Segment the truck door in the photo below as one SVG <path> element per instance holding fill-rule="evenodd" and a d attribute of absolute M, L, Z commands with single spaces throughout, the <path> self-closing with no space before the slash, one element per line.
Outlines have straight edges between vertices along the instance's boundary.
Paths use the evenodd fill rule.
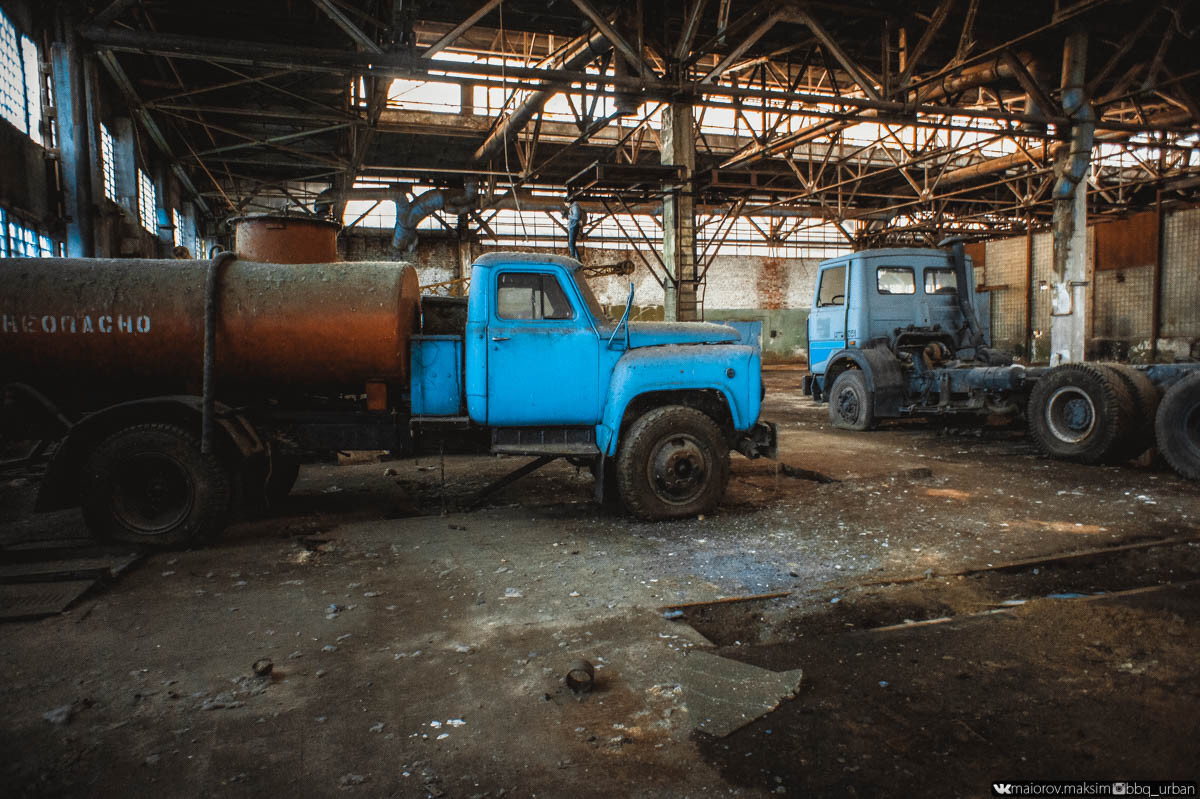
<path fill-rule="evenodd" d="M 492 426 L 595 425 L 601 420 L 598 393 L 599 338 L 572 285 L 564 285 L 556 272 L 514 268 L 497 270 L 493 278 L 493 296 L 487 334 L 487 423 Z"/>
<path fill-rule="evenodd" d="M 823 268 L 819 274 L 815 302 L 808 319 L 809 369 L 814 374 L 824 374 L 829 358 L 832 353 L 845 347 L 846 296 L 848 292 L 847 281 L 848 263 L 843 263 Z"/>

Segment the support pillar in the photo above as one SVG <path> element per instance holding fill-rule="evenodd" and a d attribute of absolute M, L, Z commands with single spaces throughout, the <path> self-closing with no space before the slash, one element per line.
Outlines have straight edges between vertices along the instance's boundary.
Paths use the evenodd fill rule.
<path fill-rule="evenodd" d="M 94 221 L 95 217 L 91 185 L 92 165 L 89 144 L 87 103 L 81 55 L 75 41 L 68 43 L 56 42 L 50 47 L 53 66 L 55 103 L 58 109 L 57 122 L 58 146 L 61 161 L 60 166 L 63 180 L 66 217 L 66 250 L 69 257 L 92 257 L 95 253 Z"/>
<path fill-rule="evenodd" d="M 1094 114 L 1085 97 L 1085 71 L 1088 39 L 1086 29 L 1078 28 L 1068 34 L 1063 51 L 1062 96 L 1063 111 L 1072 121 L 1069 145 L 1061 154 L 1054 168 L 1058 177 L 1054 188 L 1053 243 L 1054 254 L 1051 287 L 1051 364 L 1083 361 L 1085 356 L 1085 339 L 1087 327 L 1087 309 L 1088 269 L 1086 253 L 1087 231 L 1087 176 L 1090 170 L 1090 157 L 1094 139 Z"/>
<path fill-rule="evenodd" d="M 699 315 L 697 285 L 695 229 L 695 200 L 692 190 L 692 180 L 695 166 L 695 132 L 691 105 L 672 104 L 663 110 L 661 163 L 665 165 L 679 165 L 685 168 L 684 180 L 678 186 L 668 187 L 664 198 L 663 223 L 663 262 L 667 272 L 664 288 L 664 318 L 669 321 L 695 321 Z"/>
<path fill-rule="evenodd" d="M 1050 330 L 1051 342 L 1051 365 L 1084 361 L 1085 336 L 1088 302 L 1088 268 L 1086 254 L 1087 231 L 1086 198 L 1086 185 L 1082 184 L 1077 187 L 1074 196 L 1061 215 L 1068 218 L 1060 224 L 1060 214 L 1056 211 L 1054 223 L 1055 269 L 1051 282 L 1052 301 Z M 1060 246 L 1065 249 L 1061 263 L 1058 256 Z"/>

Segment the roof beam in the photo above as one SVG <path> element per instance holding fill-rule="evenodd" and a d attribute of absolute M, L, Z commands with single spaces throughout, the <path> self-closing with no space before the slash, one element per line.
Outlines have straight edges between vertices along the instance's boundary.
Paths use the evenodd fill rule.
<path fill-rule="evenodd" d="M 365 51 L 374 54 L 381 54 L 385 51 L 380 45 L 368 36 L 340 9 L 329 0 L 311 0 L 319 8 L 340 28 Z"/>
<path fill-rule="evenodd" d="M 642 76 L 648 78 L 657 77 L 654 73 L 645 63 L 640 54 L 609 22 L 604 16 L 599 13 L 589 0 L 572 0 L 574 3 L 619 52 L 624 56 L 630 65 L 635 67 Z"/>
<path fill-rule="evenodd" d="M 422 53 L 422 58 L 430 58 L 435 54 L 448 47 L 456 41 L 480 20 L 500 4 L 501 0 L 487 0 L 481 7 L 427 48 Z"/>

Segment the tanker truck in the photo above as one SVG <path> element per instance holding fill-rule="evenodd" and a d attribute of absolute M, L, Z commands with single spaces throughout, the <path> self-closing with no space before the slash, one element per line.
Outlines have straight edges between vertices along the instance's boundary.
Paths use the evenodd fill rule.
<path fill-rule="evenodd" d="M 414 267 L 398 262 L 279 264 L 247 261 L 226 252 L 209 261 L 109 259 L 0 259 L 0 381 L 4 386 L 0 437 L 36 443 L 25 457 L 50 459 L 36 499 L 38 511 L 81 506 L 86 524 L 100 538 L 172 547 L 197 544 L 219 533 L 239 511 L 287 495 L 305 456 L 347 450 L 389 450 L 397 454 L 419 453 L 453 432 L 485 452 L 535 457 L 534 466 L 561 457 L 592 468 L 598 501 L 615 494 L 628 513 L 651 521 L 707 513 L 719 503 L 728 479 L 730 449 L 751 458 L 775 455 L 775 426 L 757 420 L 763 395 L 759 353 L 728 327 L 709 323 L 629 323 L 633 287 L 620 320 L 612 319 L 580 276 L 578 261 L 550 255 L 488 254 L 475 261 L 467 300 L 422 300 Z"/>

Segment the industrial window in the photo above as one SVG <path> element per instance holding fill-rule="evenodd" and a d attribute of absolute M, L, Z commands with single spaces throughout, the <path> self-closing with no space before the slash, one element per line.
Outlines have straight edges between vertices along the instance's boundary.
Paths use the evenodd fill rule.
<path fill-rule="evenodd" d="M 846 266 L 835 266 L 825 270 L 821 274 L 818 296 L 818 307 L 844 305 L 844 299 Z"/>
<path fill-rule="evenodd" d="M 54 257 L 58 248 L 49 236 L 40 234 L 36 230 L 17 221 L 0 209 L 0 221 L 6 234 L 0 237 L 3 241 L 0 245 L 0 253 L 5 257 Z"/>
<path fill-rule="evenodd" d="M 39 58 L 37 47 L 29 37 L 19 34 L 7 16 L 0 10 L 0 115 L 39 144 L 44 143 L 41 131 L 42 117 Z"/>
<path fill-rule="evenodd" d="M 924 273 L 924 290 L 926 294 L 956 294 L 957 281 L 954 270 L 941 268 L 927 268 Z"/>
<path fill-rule="evenodd" d="M 157 234 L 156 212 L 157 206 L 156 188 L 153 182 L 145 172 L 139 168 L 137 172 L 138 184 L 138 206 L 139 216 L 142 226 L 152 234 Z"/>
<path fill-rule="evenodd" d="M 101 149 L 104 193 L 105 197 L 111 201 L 117 202 L 116 185 L 115 144 L 112 134 L 102 122 L 100 128 Z"/>
<path fill-rule="evenodd" d="M 171 209 L 173 229 L 173 243 L 175 247 L 183 246 L 184 241 L 183 220 L 181 213 L 178 209 Z"/>
<path fill-rule="evenodd" d="M 914 270 L 910 267 L 879 267 L 877 271 L 877 289 L 880 294 L 901 295 L 908 295 L 915 294 L 916 287 Z"/>
<path fill-rule="evenodd" d="M 499 282 L 497 315 L 503 319 L 528 320 L 561 320 L 573 318 L 574 314 L 572 307 L 554 275 L 526 273 L 505 273 L 500 275 Z"/>
<path fill-rule="evenodd" d="M 6 236 L 7 224 L 7 215 L 4 209 L 0 207 L 0 258 L 6 258 L 10 256 L 7 234 Z"/>

